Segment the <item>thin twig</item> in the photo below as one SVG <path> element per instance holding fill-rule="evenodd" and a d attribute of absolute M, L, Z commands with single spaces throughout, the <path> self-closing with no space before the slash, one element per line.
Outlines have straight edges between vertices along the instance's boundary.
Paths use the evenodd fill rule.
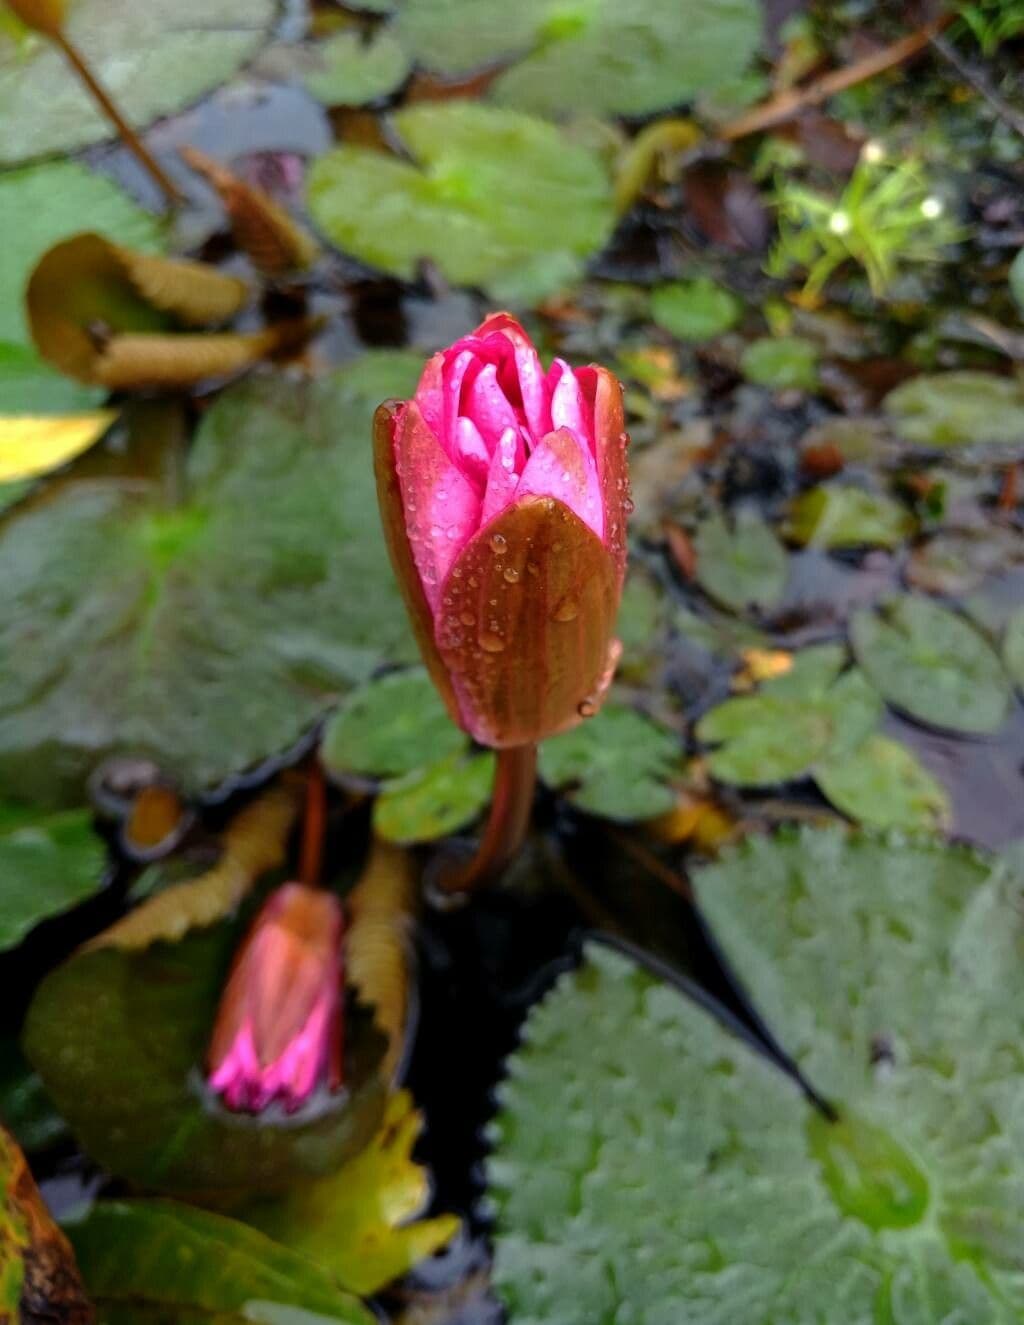
<path fill-rule="evenodd" d="M 954 15 L 946 14 L 885 47 L 839 69 L 831 71 L 802 88 L 789 89 L 744 113 L 719 130 L 717 137 L 725 141 L 733 141 L 773 127 L 790 119 L 805 109 L 818 106 L 836 94 L 906 62 L 926 49 L 952 20 Z"/>
<path fill-rule="evenodd" d="M 607 834 L 619 847 L 648 873 L 686 901 L 692 903 L 694 899 L 692 889 L 687 879 L 667 866 L 649 849 L 626 833 L 616 828 L 606 827 Z"/>
<path fill-rule="evenodd" d="M 999 117 L 1024 138 L 1024 114 L 1014 108 L 995 89 L 986 74 L 974 68 L 948 39 L 936 32 L 930 39 L 932 47 L 946 60 L 965 82 L 987 102 Z"/>

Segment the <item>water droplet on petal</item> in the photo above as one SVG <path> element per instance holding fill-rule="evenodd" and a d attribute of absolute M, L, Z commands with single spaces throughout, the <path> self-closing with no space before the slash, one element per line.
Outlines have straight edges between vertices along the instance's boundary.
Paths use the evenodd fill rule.
<path fill-rule="evenodd" d="M 481 648 L 486 652 L 491 654 L 503 651 L 506 647 L 505 642 L 500 635 L 493 631 L 485 631 L 479 636 L 478 641 Z"/>
<path fill-rule="evenodd" d="M 579 610 L 579 601 L 571 594 L 563 597 L 555 607 L 552 616 L 555 621 L 562 622 L 571 622 L 577 618 Z"/>
<path fill-rule="evenodd" d="M 497 554 L 503 553 L 507 547 L 507 540 L 503 535 L 496 533 L 489 538 L 489 545 L 493 552 Z"/>
<path fill-rule="evenodd" d="M 467 626 L 473 625 L 475 621 L 475 616 L 470 610 L 465 610 L 460 613 L 460 621 Z"/>
<path fill-rule="evenodd" d="M 512 567 L 506 567 L 503 573 L 504 580 L 511 584 L 517 583 L 519 581 L 520 577 L 519 571 Z"/>
<path fill-rule="evenodd" d="M 585 699 L 578 704 L 577 711 L 580 717 L 585 719 L 594 716 L 597 711 L 597 705 L 592 699 Z"/>

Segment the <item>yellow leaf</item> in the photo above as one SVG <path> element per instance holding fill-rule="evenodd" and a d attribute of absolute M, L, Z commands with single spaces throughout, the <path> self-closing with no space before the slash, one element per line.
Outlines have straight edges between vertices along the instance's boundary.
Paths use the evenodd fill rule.
<path fill-rule="evenodd" d="M 92 446 L 107 430 L 117 416 L 115 411 L 103 410 L 73 415 L 0 415 L 0 482 L 39 476 L 68 462 Z"/>
<path fill-rule="evenodd" d="M 791 653 L 781 650 L 772 650 L 749 648 L 742 651 L 743 667 L 732 677 L 732 690 L 739 692 L 749 691 L 757 684 L 783 675 L 790 671 L 793 665 L 793 657 Z"/>

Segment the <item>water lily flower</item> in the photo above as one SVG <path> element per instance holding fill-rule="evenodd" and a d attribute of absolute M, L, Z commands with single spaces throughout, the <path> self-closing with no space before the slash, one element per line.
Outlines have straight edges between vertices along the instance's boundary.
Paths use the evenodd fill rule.
<path fill-rule="evenodd" d="M 279 887 L 263 906 L 238 952 L 219 1007 L 208 1057 L 209 1083 L 231 1109 L 257 1112 L 279 1099 L 289 1113 L 298 1108 L 322 1081 L 334 1090 L 342 1084 L 342 974 L 341 947 L 343 916 L 340 902 L 335 895 L 294 882 Z"/>
<path fill-rule="evenodd" d="M 413 399 L 381 405 L 375 423 L 375 459 L 379 496 L 390 553 L 426 663 L 454 719 L 480 743 L 500 749 L 523 747 L 565 729 L 596 711 L 611 679 L 616 652 L 613 634 L 625 568 L 629 499 L 621 386 L 608 370 L 594 365 L 576 370 L 558 358 L 546 372 L 526 332 L 511 316 L 500 312 L 427 363 Z"/>

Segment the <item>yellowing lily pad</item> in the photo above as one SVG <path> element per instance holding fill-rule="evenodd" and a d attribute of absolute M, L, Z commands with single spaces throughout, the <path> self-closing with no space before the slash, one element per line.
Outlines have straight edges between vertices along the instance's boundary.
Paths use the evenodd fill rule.
<path fill-rule="evenodd" d="M 108 429 L 116 417 L 115 411 L 98 411 L 88 414 L 52 415 L 0 415 L 0 483 L 39 476 L 66 463 L 93 445 Z"/>

